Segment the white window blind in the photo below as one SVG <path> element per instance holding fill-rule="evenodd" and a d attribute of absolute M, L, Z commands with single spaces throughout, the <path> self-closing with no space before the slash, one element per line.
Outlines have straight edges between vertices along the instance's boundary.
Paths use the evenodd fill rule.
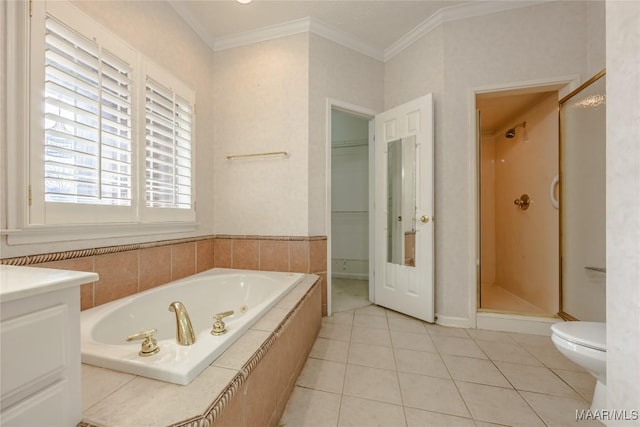
<path fill-rule="evenodd" d="M 45 22 L 45 106 L 44 129 L 44 182 L 45 202 L 56 202 L 124 206 L 130 206 L 132 201 L 132 71 L 129 65 L 93 41 L 82 36 L 47 15 Z"/>
<path fill-rule="evenodd" d="M 171 89 L 148 77 L 146 83 L 146 199 L 146 206 L 152 208 L 169 208 L 192 209 L 192 138 L 193 104 L 178 95 Z"/>

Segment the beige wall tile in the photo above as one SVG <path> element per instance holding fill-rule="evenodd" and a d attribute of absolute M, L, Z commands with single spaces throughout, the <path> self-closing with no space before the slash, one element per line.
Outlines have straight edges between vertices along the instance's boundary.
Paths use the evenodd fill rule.
<path fill-rule="evenodd" d="M 171 281 L 171 246 L 162 246 L 144 249 L 140 249 L 140 291 L 146 290 L 169 282 Z"/>
<path fill-rule="evenodd" d="M 100 279 L 95 285 L 95 305 L 103 304 L 138 292 L 138 263 L 139 253 L 137 250 L 125 252 L 95 256 L 95 272 L 99 273 Z"/>
<path fill-rule="evenodd" d="M 327 243 L 326 239 L 324 240 L 314 240 L 310 241 L 310 270 L 312 273 L 323 272 L 327 271 Z"/>
<path fill-rule="evenodd" d="M 259 240 L 233 240 L 232 263 L 233 268 L 243 269 L 258 270 L 259 268 Z"/>
<path fill-rule="evenodd" d="M 94 307 L 94 293 L 95 283 L 90 283 L 81 285 L 80 290 L 81 310 L 85 310 Z"/>
<path fill-rule="evenodd" d="M 276 392 L 277 388 L 277 361 L 276 354 L 270 351 L 264 357 L 252 373 L 247 384 L 245 415 L 245 422 L 247 426 L 264 426 L 268 425 L 276 408 L 277 400 Z"/>
<path fill-rule="evenodd" d="M 289 246 L 290 256 L 290 271 L 295 272 L 307 273 L 311 272 L 310 267 L 310 248 L 309 241 L 291 241 Z"/>
<path fill-rule="evenodd" d="M 84 257 L 36 264 L 31 265 L 32 267 L 60 269 L 77 271 L 94 272 L 94 259 L 93 255 L 88 257 Z M 90 283 L 81 285 L 80 292 L 81 310 L 85 310 L 94 306 L 94 283 Z"/>
<path fill-rule="evenodd" d="M 195 274 L 195 242 L 190 242 L 181 244 L 173 245 L 171 247 L 171 280 L 174 280 Z"/>
<path fill-rule="evenodd" d="M 262 271 L 280 271 L 284 272 L 289 271 L 289 241 L 277 240 L 261 240 L 259 243 L 259 248 L 260 258 L 259 269 Z"/>
<path fill-rule="evenodd" d="M 231 400 L 227 404 L 222 412 L 220 417 L 213 423 L 213 427 L 239 427 L 244 426 L 244 415 L 245 399 L 246 385 L 238 390 Z"/>
<path fill-rule="evenodd" d="M 196 242 L 196 272 L 200 272 L 208 270 L 214 267 L 214 239 L 209 239 Z"/>
<path fill-rule="evenodd" d="M 232 268 L 232 256 L 233 240 L 229 239 L 214 239 L 214 267 L 221 268 Z"/>

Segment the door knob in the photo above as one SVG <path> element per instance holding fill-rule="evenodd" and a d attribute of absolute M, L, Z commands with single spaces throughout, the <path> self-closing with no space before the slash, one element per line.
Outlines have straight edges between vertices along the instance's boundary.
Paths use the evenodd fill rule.
<path fill-rule="evenodd" d="M 425 215 L 424 215 L 420 217 L 420 221 L 423 223 L 428 223 L 429 221 L 429 217 Z"/>

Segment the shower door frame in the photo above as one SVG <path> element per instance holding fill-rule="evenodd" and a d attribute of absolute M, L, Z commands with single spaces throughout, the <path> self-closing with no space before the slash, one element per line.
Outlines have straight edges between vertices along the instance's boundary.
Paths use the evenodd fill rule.
<path fill-rule="evenodd" d="M 525 92 L 558 90 L 558 100 L 563 98 L 581 85 L 581 75 L 572 75 L 553 78 L 507 83 L 477 87 L 472 89 L 469 94 L 469 115 L 470 121 L 469 126 L 468 151 L 473 157 L 469 164 L 469 172 L 468 176 L 470 192 L 469 206 L 474 207 L 469 212 L 469 224 L 473 224 L 469 230 L 469 269 L 470 273 L 468 305 L 470 323 L 473 327 L 477 327 L 477 318 L 479 312 L 493 312 L 489 310 L 485 310 L 480 308 L 480 289 L 481 285 L 480 266 L 480 247 L 481 243 L 480 236 L 481 229 L 480 224 L 480 153 L 479 140 L 477 130 L 479 125 L 476 104 L 476 95 L 499 92 Z M 560 279 L 558 292 L 562 293 L 562 284 Z M 522 316 L 519 312 L 511 315 Z M 544 319 L 544 315 L 539 318 Z"/>

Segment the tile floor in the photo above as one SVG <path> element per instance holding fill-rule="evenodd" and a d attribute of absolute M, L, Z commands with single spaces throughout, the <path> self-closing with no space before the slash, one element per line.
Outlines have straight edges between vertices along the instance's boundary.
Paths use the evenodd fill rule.
<path fill-rule="evenodd" d="M 374 305 L 335 314 L 322 320 L 322 328 L 281 419 L 279 425 L 296 427 L 319 426 L 407 427 L 422 426 L 575 426 L 603 426 L 595 421 L 575 422 L 576 409 L 588 409 L 595 380 L 590 375 L 569 361 L 556 350 L 549 337 L 468 329 L 449 328 L 429 324 Z"/>
<path fill-rule="evenodd" d="M 332 312 L 335 313 L 363 307 L 372 304 L 368 299 L 369 291 L 369 284 L 368 280 L 345 279 L 333 277 L 332 280 Z"/>

